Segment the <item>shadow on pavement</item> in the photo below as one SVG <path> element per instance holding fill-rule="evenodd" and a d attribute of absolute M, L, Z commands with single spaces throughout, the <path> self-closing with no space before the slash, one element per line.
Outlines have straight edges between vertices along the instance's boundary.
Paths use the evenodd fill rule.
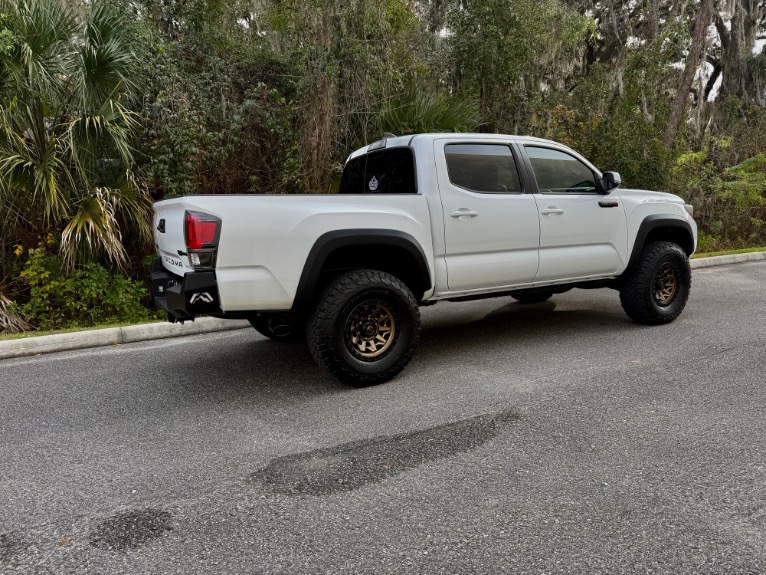
<path fill-rule="evenodd" d="M 203 339 L 186 349 L 184 355 L 164 365 L 174 380 L 181 379 L 184 389 L 202 398 L 206 396 L 219 400 L 234 399 L 271 399 L 289 396 L 302 397 L 340 393 L 354 393 L 360 390 L 345 385 L 324 372 L 313 360 L 305 345 L 300 343 L 279 343 L 264 339 L 252 332 L 242 331 L 236 335 L 218 340 Z M 420 344 L 414 359 L 420 369 L 439 369 L 440 362 L 460 355 L 469 355 L 494 349 L 507 353 L 518 345 L 539 346 L 541 350 L 575 333 L 581 336 L 588 331 L 597 336 L 637 328 L 618 309 L 557 310 L 557 303 L 549 301 L 541 304 L 525 305 L 517 303 L 504 303 L 486 313 L 452 307 L 446 317 L 439 317 L 438 306 L 425 319 Z M 412 364 L 404 374 L 412 370 Z"/>

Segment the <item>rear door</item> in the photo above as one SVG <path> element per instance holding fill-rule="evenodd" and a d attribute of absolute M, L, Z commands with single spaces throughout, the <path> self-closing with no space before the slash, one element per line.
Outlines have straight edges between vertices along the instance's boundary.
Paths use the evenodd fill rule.
<path fill-rule="evenodd" d="M 596 182 L 598 174 L 578 157 L 568 151 L 535 143 L 521 146 L 527 167 L 533 175 L 537 191 L 534 195 L 539 213 L 540 233 L 539 268 L 534 281 L 545 281 L 607 275 L 615 273 L 623 268 L 627 259 L 627 233 L 626 216 L 617 190 L 606 195 L 602 194 Z"/>
<path fill-rule="evenodd" d="M 437 177 L 444 217 L 446 251 L 445 255 L 449 290 L 455 291 L 508 286 L 530 282 L 536 274 L 538 265 L 539 217 L 534 197 L 524 192 L 519 174 L 517 153 L 508 141 L 490 140 L 460 142 L 453 139 L 436 139 L 434 145 Z"/>

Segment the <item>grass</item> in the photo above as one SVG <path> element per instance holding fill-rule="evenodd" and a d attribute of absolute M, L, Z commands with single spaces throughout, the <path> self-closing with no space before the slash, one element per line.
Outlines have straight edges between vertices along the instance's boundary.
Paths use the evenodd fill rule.
<path fill-rule="evenodd" d="M 704 253 L 698 253 L 693 255 L 692 259 L 707 257 L 711 257 L 725 255 L 733 255 L 737 254 L 757 252 L 766 251 L 766 247 L 756 247 L 752 248 L 747 248 Z"/>

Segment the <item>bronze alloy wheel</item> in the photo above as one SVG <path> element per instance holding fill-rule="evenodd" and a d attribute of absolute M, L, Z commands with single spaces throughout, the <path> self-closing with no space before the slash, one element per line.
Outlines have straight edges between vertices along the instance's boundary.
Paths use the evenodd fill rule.
<path fill-rule="evenodd" d="M 677 244 L 667 241 L 653 241 L 645 245 L 637 262 L 623 274 L 620 280 L 620 302 L 627 315 L 636 322 L 646 325 L 658 325 L 670 323 L 676 319 L 685 307 L 691 289 L 691 271 L 687 253 Z"/>
<path fill-rule="evenodd" d="M 653 292 L 654 298 L 657 304 L 661 306 L 668 306 L 674 299 L 678 291 L 679 282 L 678 273 L 675 267 L 669 263 L 665 263 L 659 269 L 655 277 Z"/>
<path fill-rule="evenodd" d="M 364 361 L 373 361 L 384 355 L 391 347 L 396 337 L 396 321 L 393 313 L 382 301 L 365 301 L 356 306 L 349 316 L 346 326 L 346 344 L 350 352 L 356 357 Z"/>
<path fill-rule="evenodd" d="M 403 370 L 412 357 L 420 337 L 420 316 L 418 303 L 409 287 L 397 277 L 379 270 L 359 269 L 345 272 L 330 280 L 309 318 L 306 330 L 308 348 L 317 363 L 330 373 L 347 383 L 356 386 L 376 385 L 390 380 Z"/>

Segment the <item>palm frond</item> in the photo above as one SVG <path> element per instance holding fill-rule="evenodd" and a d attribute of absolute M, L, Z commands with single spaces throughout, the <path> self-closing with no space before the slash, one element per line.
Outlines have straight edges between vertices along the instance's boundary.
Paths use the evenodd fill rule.
<path fill-rule="evenodd" d="M 78 256 L 84 252 L 89 253 L 95 253 L 104 252 L 108 258 L 119 266 L 125 265 L 126 253 L 122 243 L 122 236 L 116 215 L 119 208 L 120 192 L 106 188 L 95 188 L 81 199 L 76 211 L 63 231 L 61 245 L 61 252 L 64 264 L 69 269 L 73 268 Z"/>
<path fill-rule="evenodd" d="M 116 163 L 123 169 L 134 165 L 133 152 L 130 146 L 130 139 L 138 124 L 136 114 L 128 110 L 118 101 L 109 99 L 93 114 L 80 116 L 67 123 L 64 136 L 75 168 L 83 181 L 90 181 L 97 177 L 104 165 Z"/>
<path fill-rule="evenodd" d="M 386 131 L 398 134 L 407 134 L 427 132 L 461 132 L 474 131 L 481 123 L 481 117 L 475 101 L 465 98 L 453 98 L 445 96 L 422 93 L 403 97 L 388 104 L 381 112 L 379 116 L 380 131 Z"/>
<path fill-rule="evenodd" d="M 72 268 L 79 259 L 103 254 L 118 265 L 123 265 L 126 259 L 120 224 L 130 222 L 144 241 L 149 239 L 149 200 L 144 188 L 138 184 L 134 175 L 135 162 L 130 142 L 139 126 L 138 116 L 127 107 L 134 84 L 136 58 L 130 47 L 130 26 L 123 11 L 108 0 L 96 0 L 88 4 L 86 20 L 76 16 L 63 0 L 0 0 L 0 13 L 9 15 L 3 22 L 11 28 L 15 39 L 14 49 L 0 55 L 0 66 L 6 71 L 0 91 L 0 206 L 4 212 L 4 222 L 22 229 L 34 218 L 33 228 L 40 233 L 62 232 L 61 256 L 67 267 Z"/>
<path fill-rule="evenodd" d="M 61 77 L 67 73 L 74 55 L 72 40 L 78 30 L 74 14 L 65 3 L 54 0 L 20 0 L 16 1 L 2 0 L 0 4 L 0 12 L 6 15 L 6 24 L 15 34 L 15 49 L 3 56 L 2 60 L 18 93 L 31 93 L 46 100 L 53 99 L 62 95 Z"/>
<path fill-rule="evenodd" d="M 0 332 L 17 333 L 21 332 L 32 331 L 34 328 L 21 317 L 13 311 L 13 302 L 6 297 L 3 293 L 0 293 Z"/>
<path fill-rule="evenodd" d="M 49 132 L 46 126 L 42 103 L 38 98 L 24 106 L 24 112 L 11 119 L 11 111 L 7 109 L 0 110 L 0 121 L 2 125 L 0 140 L 0 191 L 5 194 L 21 194 L 20 200 L 28 204 L 37 205 L 47 221 L 54 221 L 68 211 L 69 204 L 68 193 L 73 184 L 65 162 L 60 153 L 60 139 Z"/>
<path fill-rule="evenodd" d="M 81 61 L 77 78 L 76 93 L 79 103 L 79 108 L 84 111 L 92 111 L 99 108 L 106 101 L 120 98 L 123 94 L 133 92 L 135 88 L 133 73 L 137 63 L 135 55 L 130 48 L 130 39 L 125 31 L 129 29 L 126 23 L 124 14 L 116 9 L 110 2 L 99 2 L 94 4 L 85 27 L 84 41 L 78 55 Z"/>

